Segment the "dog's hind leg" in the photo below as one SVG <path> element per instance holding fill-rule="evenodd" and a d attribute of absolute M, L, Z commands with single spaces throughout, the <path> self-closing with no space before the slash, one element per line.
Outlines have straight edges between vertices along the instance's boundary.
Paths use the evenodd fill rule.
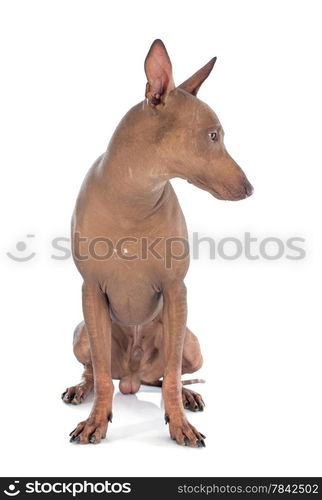
<path fill-rule="evenodd" d="M 189 410 L 195 412 L 204 410 L 205 404 L 201 395 L 198 393 L 189 389 L 185 388 L 184 385 L 198 383 L 203 383 L 206 381 L 199 379 L 194 379 L 190 380 L 182 380 L 182 401 L 184 409 Z M 143 385 L 158 387 L 162 388 L 162 380 L 158 380 L 153 383 L 142 382 Z"/>
<path fill-rule="evenodd" d="M 84 369 L 80 383 L 74 386 L 69 387 L 62 395 L 62 399 L 65 403 L 78 404 L 82 403 L 87 396 L 92 391 L 94 383 L 93 372 L 89 342 L 87 330 L 83 320 L 76 328 L 74 332 L 73 345 L 73 351 L 78 361 L 84 365 Z"/>

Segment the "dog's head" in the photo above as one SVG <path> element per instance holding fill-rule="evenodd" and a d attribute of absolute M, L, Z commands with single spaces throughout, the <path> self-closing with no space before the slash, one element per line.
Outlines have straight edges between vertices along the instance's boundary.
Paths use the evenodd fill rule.
<path fill-rule="evenodd" d="M 217 58 L 211 59 L 207 64 L 180 85 L 176 87 L 173 79 L 171 62 L 162 40 L 155 40 L 152 45 L 145 60 L 145 70 L 148 81 L 146 87 L 146 97 L 153 114 L 153 119 L 157 122 L 156 133 L 154 139 L 163 158 L 165 167 L 172 177 L 180 177 L 209 192 L 217 198 L 224 200 L 240 200 L 251 195 L 253 190 L 243 171 L 227 152 L 224 143 L 224 133 L 221 123 L 212 109 L 206 104 L 197 98 L 198 90 L 213 68 Z"/>

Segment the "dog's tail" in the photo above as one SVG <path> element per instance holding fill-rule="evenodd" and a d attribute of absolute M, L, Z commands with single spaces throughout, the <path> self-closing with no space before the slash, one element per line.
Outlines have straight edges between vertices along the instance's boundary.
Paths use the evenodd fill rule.
<path fill-rule="evenodd" d="M 182 381 L 182 385 L 187 385 L 199 383 L 206 383 L 206 380 L 202 379 L 190 379 L 188 380 L 184 380 Z"/>
<path fill-rule="evenodd" d="M 207 382 L 203 379 L 191 379 L 187 380 L 183 380 L 182 383 L 183 386 L 186 385 L 194 384 L 199 383 L 205 383 Z M 158 387 L 162 387 L 162 380 L 158 380 L 152 383 L 142 382 L 143 385 L 153 386 Z"/>

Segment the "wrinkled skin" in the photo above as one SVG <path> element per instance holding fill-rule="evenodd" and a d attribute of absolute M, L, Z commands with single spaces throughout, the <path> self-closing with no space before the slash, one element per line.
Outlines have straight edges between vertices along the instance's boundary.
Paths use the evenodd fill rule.
<path fill-rule="evenodd" d="M 117 128 L 104 155 L 97 160 L 86 177 L 77 200 L 72 222 L 72 244 L 75 263 L 83 278 L 83 303 L 84 321 L 76 328 L 74 336 L 74 351 L 77 358 L 85 367 L 81 383 L 66 390 L 63 395 L 64 402 L 80 404 L 94 387 L 94 404 L 88 419 L 80 423 L 71 434 L 71 441 L 79 443 L 97 443 L 106 436 L 108 424 L 112 420 L 113 378 L 120 380 L 119 389 L 125 394 L 138 392 L 141 384 L 162 385 L 165 410 L 165 419 L 168 424 L 171 438 L 181 445 L 204 446 L 204 436 L 187 421 L 184 409 L 203 410 L 204 404 L 201 395 L 182 387 L 181 374 L 192 373 L 202 366 L 202 358 L 197 338 L 186 326 L 187 306 L 184 280 L 189 264 L 189 256 L 181 239 L 187 240 L 187 229 L 177 198 L 169 180 L 175 177 L 180 177 L 224 200 L 240 200 L 252 194 L 252 187 L 239 167 L 226 151 L 223 140 L 223 130 L 215 113 L 196 97 L 197 91 L 212 69 L 215 59 L 213 59 L 179 87 L 174 86 L 170 59 L 162 42 L 157 39 L 152 45 L 145 62 L 145 70 L 147 77 L 146 100 L 133 107 L 126 115 Z M 162 240 L 156 247 L 160 259 L 149 253 L 143 258 L 141 243 L 143 238 L 149 246 L 160 236 Z M 169 250 L 165 242 L 174 237 L 170 254 L 183 257 L 169 259 Z M 113 248 L 108 256 L 107 237 Z"/>

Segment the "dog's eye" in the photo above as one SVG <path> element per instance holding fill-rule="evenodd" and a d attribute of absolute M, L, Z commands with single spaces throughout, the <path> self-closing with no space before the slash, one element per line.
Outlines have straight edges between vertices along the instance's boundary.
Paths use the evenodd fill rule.
<path fill-rule="evenodd" d="M 211 132 L 207 135 L 210 137 L 211 141 L 215 142 L 217 139 L 217 132 Z"/>

